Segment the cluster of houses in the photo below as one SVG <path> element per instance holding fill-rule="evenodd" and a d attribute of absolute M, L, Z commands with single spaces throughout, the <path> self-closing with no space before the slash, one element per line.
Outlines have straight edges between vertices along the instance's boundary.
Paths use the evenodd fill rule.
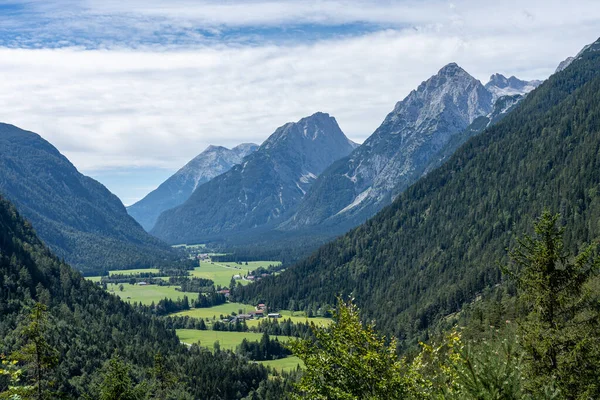
<path fill-rule="evenodd" d="M 258 281 L 265 277 L 269 276 L 269 274 L 267 273 L 263 273 L 259 275 L 248 275 L 244 278 L 247 280 L 252 281 Z"/>
<path fill-rule="evenodd" d="M 235 316 L 227 322 L 233 322 L 249 320 L 258 319 L 262 318 L 266 316 L 268 318 L 277 319 L 282 317 L 280 313 L 268 313 L 266 305 L 261 303 L 257 305 L 255 310 L 249 312 L 244 314 L 239 314 Z"/>

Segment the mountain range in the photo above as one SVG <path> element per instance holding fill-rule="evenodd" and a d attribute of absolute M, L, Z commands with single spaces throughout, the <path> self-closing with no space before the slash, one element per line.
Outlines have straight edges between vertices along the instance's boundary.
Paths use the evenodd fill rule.
<path fill-rule="evenodd" d="M 513 77 L 507 79 L 499 74 L 493 75 L 485 86 L 456 64 L 452 63 L 442 68 L 438 73 L 423 83 L 395 106 L 378 129 L 359 147 L 351 154 L 335 163 L 321 175 L 310 192 L 303 200 L 293 216 L 278 227 L 282 230 L 299 230 L 317 226 L 333 229 L 338 233 L 363 222 L 389 203 L 400 193 L 430 170 L 449 149 L 455 150 L 462 142 L 456 138 L 466 140 L 470 135 L 460 133 L 466 130 L 472 134 L 476 131 L 468 127 L 478 118 L 509 111 L 510 107 L 495 110 L 494 103 L 508 94 L 513 96 L 525 94 L 538 85 L 539 81 L 525 82 Z M 521 97 L 512 97 L 513 100 L 502 99 L 499 104 L 516 101 Z"/>
<path fill-rule="evenodd" d="M 26 131 L 9 124 L 0 124 L 0 193 L 16 205 L 18 209 L 31 223 L 44 242 L 59 256 L 84 272 L 141 267 L 146 267 L 172 258 L 176 255 L 168 246 L 150 235 L 129 215 L 120 200 L 100 183 L 82 174 L 53 146 L 36 133 Z"/>
<path fill-rule="evenodd" d="M 236 235 L 248 230 L 267 226 L 279 220 L 298 204 L 313 184 L 319 174 L 336 160 L 350 153 L 357 146 L 345 136 L 334 118 L 324 113 L 317 113 L 293 123 L 288 123 L 280 127 L 254 152 L 245 158 L 242 163 L 197 188 L 185 203 L 180 206 L 162 213 L 151 233 L 170 243 L 195 243 L 232 234 Z"/>
<path fill-rule="evenodd" d="M 164 211 L 175 207 L 185 202 L 198 186 L 227 171 L 241 162 L 243 158 L 257 149 L 258 145 L 251 143 L 243 143 L 231 149 L 221 146 L 210 146 L 170 177 L 157 188 L 140 200 L 127 208 L 128 213 L 142 225 L 146 231 L 151 231 L 159 215 Z"/>
<path fill-rule="evenodd" d="M 163 214 L 151 233 L 171 243 L 209 241 L 238 236 L 237 242 L 243 242 L 247 235 L 238 235 L 240 231 L 252 230 L 254 243 L 262 238 L 272 243 L 280 242 L 284 247 L 290 242 L 283 238 L 306 237 L 310 247 L 347 230 L 362 223 L 392 201 L 402 191 L 437 166 L 470 137 L 502 118 L 528 93 L 539 85 L 541 81 L 524 81 L 512 76 L 508 78 L 500 74 L 493 74 L 485 86 L 456 64 L 451 62 L 397 104 L 378 129 L 361 145 L 348 154 L 339 152 L 320 165 L 327 167 L 307 175 L 298 164 L 293 178 L 279 184 L 272 184 L 272 177 L 254 172 L 241 174 L 245 167 L 238 167 L 203 186 L 184 204 Z M 262 155 L 267 147 L 273 158 L 281 149 L 270 145 L 277 132 L 258 151 Z M 266 201 L 266 197 L 277 200 L 280 192 L 293 194 L 284 202 Z M 260 193 L 261 200 L 252 200 L 246 205 L 248 193 Z M 282 150 L 286 160 L 291 148 L 287 147 Z M 270 163 L 262 159 L 259 170 Z M 274 212 L 265 215 L 264 207 L 271 208 Z M 265 170 L 281 167 L 272 163 Z M 262 186 L 263 181 L 269 183 L 259 191 L 255 187 Z M 243 198 L 233 200 L 239 193 L 245 193 Z M 249 165 L 257 171 L 254 161 Z M 259 154 L 253 160 L 261 159 Z"/>
<path fill-rule="evenodd" d="M 584 50 L 570 65 L 552 76 L 524 99 L 503 119 L 470 139 L 450 156 L 447 161 L 401 193 L 392 204 L 362 225 L 321 248 L 312 255 L 276 276 L 266 278 L 237 292 L 235 301 L 262 301 L 283 308 L 298 306 L 315 309 L 335 304 L 337 295 L 349 295 L 355 298 L 364 313 L 363 319 L 377 321 L 377 329 L 413 343 L 426 339 L 434 326 L 445 321 L 451 327 L 451 316 L 467 304 L 474 302 L 481 293 L 501 283 L 500 265 L 508 262 L 506 249 L 512 246 L 516 237 L 529 230 L 534 219 L 545 210 L 561 214 L 561 223 L 568 227 L 564 236 L 566 249 L 575 254 L 586 243 L 594 243 L 600 235 L 600 118 L 600 40 Z"/>

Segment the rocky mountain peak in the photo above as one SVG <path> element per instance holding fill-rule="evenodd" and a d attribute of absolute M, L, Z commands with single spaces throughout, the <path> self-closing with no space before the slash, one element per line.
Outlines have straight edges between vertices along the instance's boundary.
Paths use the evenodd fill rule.
<path fill-rule="evenodd" d="M 457 63 L 453 62 L 451 62 L 440 69 L 437 75 L 440 76 L 453 76 L 466 74 L 468 75 L 466 71 L 460 67 Z"/>
<path fill-rule="evenodd" d="M 501 97 L 504 96 L 525 95 L 542 83 L 542 81 L 538 80 L 525 81 L 517 78 L 514 76 L 507 77 L 499 73 L 491 75 L 489 82 L 484 86 L 491 94 L 492 92 L 494 102 Z"/>
<path fill-rule="evenodd" d="M 296 122 L 289 122 L 278 128 L 260 147 L 266 150 L 280 147 L 281 146 L 298 146 L 300 142 L 309 141 L 322 141 L 339 140 L 349 143 L 354 147 L 354 144 L 348 140 L 341 130 L 335 118 L 326 113 L 318 112 L 310 116 L 305 117 Z"/>
<path fill-rule="evenodd" d="M 242 159 L 256 150 L 258 145 L 251 143 L 243 143 L 230 150 L 224 146 L 210 145 L 159 186 L 158 188 L 151 192 L 141 200 L 127 208 L 128 213 L 132 216 L 148 231 L 152 228 L 158 217 L 163 211 L 177 206 L 186 201 L 196 188 L 213 178 L 227 171 L 235 165 L 240 163 Z"/>
<path fill-rule="evenodd" d="M 215 152 L 230 151 L 226 147 L 217 145 L 210 145 L 200 154 L 215 153 Z"/>
<path fill-rule="evenodd" d="M 509 86 L 509 80 L 503 75 L 499 73 L 495 73 L 490 76 L 490 80 L 489 81 L 486 85 L 494 85 L 500 88 L 504 88 L 508 86 Z M 513 75 L 511 78 L 515 78 L 516 79 Z"/>

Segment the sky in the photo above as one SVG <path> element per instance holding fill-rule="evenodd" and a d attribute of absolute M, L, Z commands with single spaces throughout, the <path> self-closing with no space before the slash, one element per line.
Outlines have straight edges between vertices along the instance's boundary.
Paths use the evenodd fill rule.
<path fill-rule="evenodd" d="M 465 1 L 319 0 L 169 0 L 0 0 L 0 120 L 40 134 L 67 156 L 80 171 L 101 181 L 128 206 L 145 195 L 210 144 L 231 147 L 243 142 L 261 143 L 279 126 L 319 111 L 331 113 L 349 138 L 360 143 L 374 131 L 398 101 L 449 62 L 456 62 L 484 84 L 494 72 L 523 79 L 544 79 L 553 73 L 558 63 L 600 37 L 600 2 L 596 0 Z"/>

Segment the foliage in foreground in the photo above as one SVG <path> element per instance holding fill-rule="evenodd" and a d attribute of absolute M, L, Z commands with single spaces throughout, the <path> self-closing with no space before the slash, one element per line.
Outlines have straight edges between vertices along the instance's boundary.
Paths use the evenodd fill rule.
<path fill-rule="evenodd" d="M 351 301 L 345 302 L 338 298 L 335 323 L 328 327 L 312 327 L 315 338 L 297 341 L 292 346 L 292 350 L 306 364 L 306 371 L 296 389 L 297 398 L 354 400 L 363 399 L 463 399 L 499 400 L 520 399 L 585 399 L 600 398 L 600 314 L 596 281 L 600 259 L 590 245 L 573 258 L 565 252 L 562 240 L 563 232 L 558 223 L 560 217 L 545 211 L 535 224 L 535 237 L 525 236 L 510 254 L 513 263 L 502 270 L 517 287 L 517 301 L 522 312 L 515 325 L 508 320 L 502 329 L 492 329 L 480 340 L 464 340 L 458 330 L 453 331 L 438 345 L 421 344 L 422 351 L 412 360 L 396 358 L 396 340 L 387 341 L 375 332 L 373 325 L 362 325 L 357 308 Z"/>

